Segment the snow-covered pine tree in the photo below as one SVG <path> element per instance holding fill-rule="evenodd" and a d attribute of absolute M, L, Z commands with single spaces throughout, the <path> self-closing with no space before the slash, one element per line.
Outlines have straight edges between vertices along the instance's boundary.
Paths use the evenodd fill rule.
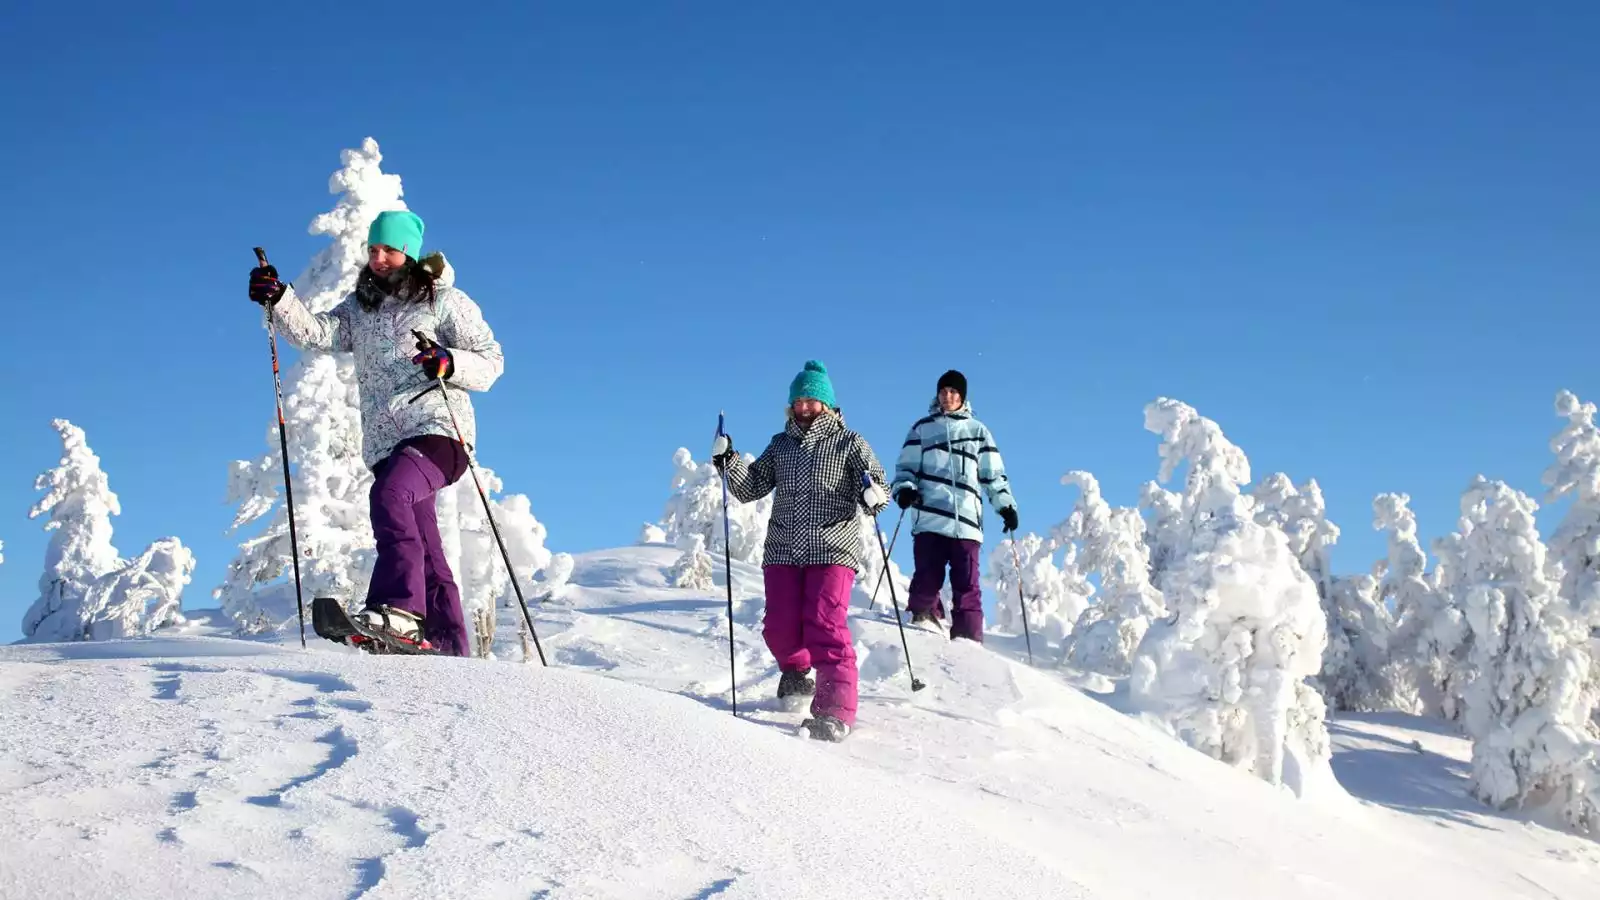
<path fill-rule="evenodd" d="M 1165 574 L 1178 547 L 1186 539 L 1181 494 L 1167 490 L 1154 480 L 1142 484 L 1138 507 L 1147 512 L 1144 539 L 1150 557 L 1149 580 L 1158 591 L 1163 589 Z"/>
<path fill-rule="evenodd" d="M 883 554 L 893 537 L 877 528 L 877 522 L 862 512 L 861 517 L 861 526 L 858 530 L 858 545 L 863 564 L 859 577 L 855 581 L 852 591 L 852 603 L 862 606 L 875 606 L 880 603 L 885 609 L 891 605 L 889 585 L 883 580 L 884 560 Z M 891 558 L 889 562 L 889 578 L 893 579 L 896 599 L 903 605 L 909 589 L 909 580 Z M 880 546 L 880 537 L 884 543 Z"/>
<path fill-rule="evenodd" d="M 191 580 L 195 565 L 194 554 L 176 538 L 169 537 L 155 541 L 139 556 L 125 562 L 117 569 L 103 576 L 90 586 L 84 607 L 93 613 L 86 625 L 86 638 L 92 640 L 122 639 L 148 634 L 163 626 L 185 622 L 180 609 L 182 593 Z"/>
<path fill-rule="evenodd" d="M 463 613 L 475 633 L 489 635 L 490 641 L 474 647 L 475 656 L 491 657 L 499 608 L 517 605 L 506 565 L 470 474 L 439 493 L 437 501 L 442 534 L 448 547 L 453 541 L 459 548 L 459 556 L 450 560 L 462 597 Z M 480 466 L 477 473 L 493 508 L 493 514 L 526 602 L 533 603 L 546 592 L 538 576 L 551 566 L 555 556 L 545 547 L 547 529 L 534 517 L 529 499 L 520 493 L 499 496 L 504 484 L 494 471 Z"/>
<path fill-rule="evenodd" d="M 996 624 L 1001 630 L 1022 634 L 1024 622 L 1019 601 L 1017 562 L 1021 563 L 1021 597 L 1027 604 L 1026 625 L 1030 628 L 1036 648 L 1063 645 L 1087 607 L 1095 590 L 1079 567 L 1077 548 L 1070 543 L 1029 533 L 1018 539 L 1007 539 L 995 544 L 988 557 L 988 587 L 993 592 Z M 1058 564 L 1054 558 L 1059 551 L 1063 560 Z"/>
<path fill-rule="evenodd" d="M 1070 638 L 1066 663 L 1083 671 L 1118 677 L 1130 673 L 1133 654 L 1153 621 L 1165 613 L 1162 596 L 1150 583 L 1150 556 L 1145 540 L 1145 521 L 1137 509 L 1112 509 L 1102 496 L 1098 481 L 1089 472 L 1069 471 L 1061 483 L 1080 487 L 1079 499 L 1060 534 L 1080 547 L 1079 563 L 1084 572 L 1100 575 L 1099 601 L 1080 614 Z"/>
<path fill-rule="evenodd" d="M 672 489 L 659 524 L 665 540 L 681 550 L 688 550 L 692 545 L 692 536 L 699 535 L 704 541 L 705 550 L 714 557 L 721 557 L 725 543 L 721 475 L 711 462 L 696 463 L 687 448 L 679 448 L 673 456 L 674 472 L 671 484 Z M 731 543 L 729 547 L 732 559 L 760 566 L 773 499 L 771 495 L 753 503 L 742 503 L 729 495 L 728 508 Z M 755 458 L 746 453 L 745 458 L 751 461 Z"/>
<path fill-rule="evenodd" d="M 1568 498 L 1571 504 L 1549 542 L 1550 577 L 1558 583 L 1560 595 L 1590 629 L 1591 670 L 1586 689 L 1594 703 L 1595 712 L 1591 730 L 1600 734 L 1600 429 L 1595 425 L 1596 404 L 1580 401 L 1575 394 L 1562 389 L 1555 398 L 1556 413 L 1568 422 L 1549 444 L 1557 459 L 1542 475 L 1550 504 Z"/>
<path fill-rule="evenodd" d="M 1181 402 L 1162 397 L 1146 407 L 1145 428 L 1162 436 L 1160 480 L 1165 481 L 1187 460 L 1188 470 L 1181 501 L 1184 539 L 1174 549 L 1162 586 L 1171 618 L 1153 624 L 1135 654 L 1129 693 L 1135 707 L 1198 750 L 1303 796 L 1333 783 L 1323 699 L 1305 680 L 1320 670 L 1327 628 L 1314 586 L 1291 552 L 1283 532 L 1256 523 L 1252 499 L 1240 490 L 1251 479 L 1247 457 L 1215 424 Z"/>
<path fill-rule="evenodd" d="M 1596 404 L 1581 401 L 1572 392 L 1561 390 L 1555 400 L 1556 413 L 1567 419 L 1567 424 L 1549 443 L 1556 460 L 1543 474 L 1543 483 L 1548 488 L 1547 503 L 1569 498 L 1571 503 L 1549 544 L 1553 575 L 1559 579 L 1559 591 L 1576 613 L 1587 621 L 1592 628 L 1600 628 L 1600 429 L 1595 425 Z"/>
<path fill-rule="evenodd" d="M 699 591 L 708 591 L 714 586 L 713 573 L 713 561 L 706 551 L 704 538 L 698 534 L 689 535 L 690 547 L 684 551 L 668 572 L 668 581 L 673 587 Z"/>
<path fill-rule="evenodd" d="M 1276 473 L 1262 480 L 1253 491 L 1257 524 L 1282 530 L 1295 557 L 1316 588 L 1327 622 L 1328 640 L 1318 681 L 1325 699 L 1334 710 L 1370 711 L 1394 708 L 1395 692 L 1389 678 L 1388 643 L 1394 625 L 1386 609 L 1376 602 L 1378 582 L 1372 575 L 1334 576 L 1329 557 L 1341 530 L 1326 518 L 1326 507 L 1319 484 L 1312 478 L 1297 487 L 1284 473 Z"/>
<path fill-rule="evenodd" d="M 108 639 L 146 634 L 162 626 L 183 621 L 179 611 L 182 593 L 195 568 L 193 554 L 174 537 L 158 539 L 134 560 L 122 560 L 112 543 L 111 516 L 120 514 L 120 505 L 96 454 L 88 446 L 85 432 L 65 419 L 52 421 L 63 442 L 63 454 L 57 466 L 37 477 L 35 488 L 46 493 L 30 511 L 30 518 L 48 514 L 45 530 L 55 532 L 47 549 L 44 571 L 40 579 L 40 596 L 23 616 L 24 638 L 40 642 Z"/>
<path fill-rule="evenodd" d="M 1464 714 L 1464 699 L 1477 672 L 1474 661 L 1476 634 L 1468 625 L 1463 600 L 1472 580 L 1469 547 L 1481 520 L 1477 516 L 1464 515 L 1458 519 L 1456 531 L 1434 540 L 1432 546 L 1436 562 L 1431 578 L 1431 585 L 1442 606 L 1431 626 L 1432 634 L 1424 636 L 1433 646 L 1423 645 L 1434 656 L 1429 667 L 1440 675 L 1437 691 L 1432 692 L 1438 704 L 1427 709 L 1449 721 L 1459 721 Z M 1450 630 L 1452 621 L 1460 627 L 1454 634 Z"/>
<path fill-rule="evenodd" d="M 55 419 L 52 423 L 63 443 L 63 454 L 56 467 L 37 476 L 34 489 L 47 492 L 29 511 L 30 519 L 49 514 L 44 529 L 54 532 L 47 548 L 44 569 L 39 582 L 40 595 L 24 615 L 22 630 L 26 638 L 48 641 L 87 639 L 84 629 L 91 613 L 84 605 L 90 589 L 98 579 L 119 567 L 121 561 L 112 543 L 111 516 L 120 514 L 119 500 L 111 490 L 98 456 L 89 448 L 84 431 L 65 419 Z"/>
<path fill-rule="evenodd" d="M 1495 807 L 1549 808 L 1559 812 L 1569 823 L 1586 829 L 1600 827 L 1600 782 L 1596 778 L 1596 746 L 1585 734 L 1593 701 L 1583 688 L 1590 672 L 1589 628 L 1560 596 L 1546 569 L 1546 549 L 1536 530 L 1534 500 L 1502 483 L 1478 476 L 1461 499 L 1463 517 L 1473 524 L 1464 546 L 1464 576 L 1458 584 L 1459 602 L 1474 637 L 1471 650 L 1474 678 L 1466 689 L 1464 724 L 1473 741 L 1473 789 L 1477 797 Z"/>
<path fill-rule="evenodd" d="M 1427 559 L 1417 534 L 1416 521 L 1406 494 L 1384 493 L 1373 500 L 1374 528 L 1388 533 L 1388 548 L 1379 590 L 1379 603 L 1391 611 L 1396 624 L 1389 646 L 1397 693 L 1395 708 L 1451 719 L 1455 718 L 1462 661 L 1458 656 L 1466 634 L 1466 622 L 1446 592 L 1440 591 L 1426 573 Z"/>
<path fill-rule="evenodd" d="M 359 399 L 351 354 L 304 351 L 285 377 L 285 408 L 305 597 L 332 596 L 350 600 L 364 597 L 375 558 L 368 503 L 373 476 L 363 463 Z M 283 480 L 275 422 L 267 427 L 268 454 L 255 461 L 236 461 L 231 467 L 228 500 L 239 504 L 234 530 L 272 514 L 261 534 L 243 541 L 224 584 L 213 592 L 239 629 L 248 632 L 277 630 L 296 616 L 287 514 L 279 496 Z M 333 209 L 314 218 L 309 231 L 332 239 L 294 283 L 302 302 L 314 313 L 329 311 L 351 293 L 365 260 L 368 227 L 379 212 L 406 208 L 399 176 L 381 171 L 382 153 L 370 137 L 358 148 L 341 152 L 342 167 L 329 181 L 329 192 L 338 196 Z M 436 497 L 440 528 L 462 596 L 470 630 L 492 632 L 493 610 L 510 584 L 469 475 Z M 526 496 L 494 497 L 503 487 L 491 470 L 478 467 L 503 536 L 525 587 L 549 560 L 545 530 L 532 515 Z M 457 274 L 447 261 L 440 282 L 452 285 Z M 485 541 L 495 565 L 486 564 Z"/>
<path fill-rule="evenodd" d="M 1278 528 L 1284 532 L 1291 550 L 1323 598 L 1328 593 L 1331 577 L 1329 553 L 1338 540 L 1340 529 L 1326 518 L 1325 504 L 1319 484 L 1313 479 L 1297 487 L 1285 473 L 1274 473 L 1261 481 L 1252 492 L 1257 524 Z"/>
<path fill-rule="evenodd" d="M 1410 695 L 1390 655 L 1390 641 L 1395 631 L 1395 620 L 1381 599 L 1382 582 L 1379 573 L 1330 576 L 1326 606 L 1330 638 L 1319 680 L 1325 699 L 1334 710 L 1367 712 L 1411 709 Z M 1336 647 L 1341 655 L 1333 654 Z"/>

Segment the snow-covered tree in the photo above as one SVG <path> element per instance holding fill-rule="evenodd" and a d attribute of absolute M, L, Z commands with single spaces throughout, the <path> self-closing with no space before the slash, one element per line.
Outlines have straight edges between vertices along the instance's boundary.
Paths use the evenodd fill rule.
<path fill-rule="evenodd" d="M 91 640 L 104 640 L 134 637 L 150 633 L 162 626 L 185 622 L 180 612 L 181 597 L 185 587 L 190 583 L 196 561 L 191 551 L 174 537 L 156 540 L 139 556 L 124 563 L 92 584 L 87 592 L 84 609 L 94 611 L 86 624 L 85 637 Z"/>
<path fill-rule="evenodd" d="M 1595 424 L 1596 405 L 1580 401 L 1577 396 L 1566 390 L 1558 392 L 1555 403 L 1556 413 L 1568 420 L 1566 426 L 1549 442 L 1556 459 L 1543 475 L 1549 503 L 1569 498 L 1570 506 L 1549 542 L 1549 576 L 1558 583 L 1560 596 L 1590 628 L 1592 665 L 1587 689 L 1592 699 L 1600 701 L 1600 429 Z M 1600 731 L 1600 703 L 1596 703 L 1594 730 Z"/>
<path fill-rule="evenodd" d="M 1445 591 L 1441 591 L 1426 573 L 1427 559 L 1417 535 L 1417 524 L 1406 494 L 1383 493 L 1373 500 L 1374 528 L 1388 533 L 1388 549 L 1379 590 L 1379 601 L 1391 611 L 1396 624 L 1389 651 L 1395 672 L 1398 709 L 1418 711 L 1448 719 L 1455 719 L 1464 661 L 1460 656 L 1466 634 L 1466 622 Z"/>
<path fill-rule="evenodd" d="M 301 572 L 305 599 L 324 595 L 359 601 L 365 595 L 375 557 L 368 498 L 374 476 L 363 462 L 358 390 L 352 354 L 306 350 L 284 376 L 285 406 Z M 276 422 L 265 431 L 269 451 L 260 458 L 232 463 L 227 500 L 239 505 L 233 529 L 266 520 L 262 532 L 242 542 L 224 583 L 213 592 L 228 615 L 245 632 L 275 631 L 296 617 L 287 511 L 281 501 L 283 478 Z M 406 209 L 400 177 L 381 171 L 382 153 L 370 137 L 358 148 L 341 152 L 342 168 L 329 179 L 329 192 L 337 197 L 333 208 L 312 220 L 309 233 L 331 239 L 294 283 L 298 295 L 313 314 L 330 310 L 351 293 L 365 260 L 369 224 L 381 211 Z M 438 495 L 439 526 L 470 624 L 489 616 L 511 584 L 469 475 Z M 549 561 L 545 530 L 533 516 L 526 497 L 514 494 L 494 500 L 502 485 L 492 471 L 478 468 L 523 586 Z M 453 284 L 456 274 L 446 261 L 441 283 Z M 483 631 L 489 622 L 479 622 L 470 630 Z"/>
<path fill-rule="evenodd" d="M 39 582 L 40 596 L 25 614 L 22 627 L 24 636 L 44 640 L 80 640 L 89 615 L 84 602 L 93 583 L 119 566 L 120 560 L 113 545 L 111 516 L 120 514 L 119 498 L 112 492 L 98 456 L 89 448 L 84 431 L 63 418 L 52 421 L 65 447 L 58 466 L 38 476 L 34 487 L 47 493 L 30 509 L 30 519 L 49 514 L 44 530 L 54 532 L 46 550 L 45 566 Z"/>
<path fill-rule="evenodd" d="M 1161 398 L 1146 407 L 1145 428 L 1161 436 L 1161 481 L 1167 481 L 1181 463 L 1189 463 L 1181 505 L 1183 539 L 1175 547 L 1161 587 L 1172 618 L 1153 624 L 1135 654 L 1129 692 L 1135 707 L 1198 750 L 1303 795 L 1332 782 L 1323 698 L 1305 681 L 1320 670 L 1327 627 L 1314 585 L 1291 551 L 1282 531 L 1257 524 L 1253 500 L 1240 490 L 1250 479 L 1249 461 L 1216 424 L 1182 402 Z"/>
<path fill-rule="evenodd" d="M 852 600 L 856 605 L 875 606 L 880 604 L 885 608 L 891 606 L 890 590 L 884 579 L 884 550 L 888 549 L 892 536 L 877 529 L 877 522 L 862 512 L 857 544 L 864 564 L 852 590 Z M 909 578 L 903 574 L 898 565 L 891 558 L 888 578 L 893 580 L 896 602 L 904 604 L 909 590 Z"/>
<path fill-rule="evenodd" d="M 1378 581 L 1372 575 L 1336 576 L 1331 572 L 1330 551 L 1337 542 L 1341 530 L 1326 518 L 1326 507 L 1320 487 L 1313 478 L 1296 487 L 1284 473 L 1276 473 L 1262 480 L 1253 491 L 1257 524 L 1282 530 L 1295 557 L 1316 588 L 1327 622 L 1328 639 L 1318 680 L 1325 699 L 1333 709 L 1369 711 L 1394 708 L 1395 692 L 1389 677 L 1388 645 L 1394 622 L 1377 599 Z"/>
<path fill-rule="evenodd" d="M 1323 597 L 1329 592 L 1332 575 L 1329 555 L 1340 534 L 1340 529 L 1326 518 L 1325 502 L 1318 483 L 1312 479 L 1297 487 L 1284 473 L 1275 473 L 1262 481 L 1253 492 L 1257 522 L 1268 527 L 1277 527 L 1286 535 L 1291 551 Z"/>
<path fill-rule="evenodd" d="M 1166 489 L 1153 480 L 1142 484 L 1138 508 L 1147 512 L 1144 542 L 1149 552 L 1149 581 L 1159 591 L 1163 586 L 1164 577 L 1172 559 L 1185 537 L 1183 531 L 1185 526 L 1181 494 Z"/>
<path fill-rule="evenodd" d="M 713 561 L 706 551 L 704 538 L 698 534 L 692 534 L 690 538 L 691 545 L 682 554 L 668 572 L 669 583 L 675 587 L 699 591 L 709 590 L 714 586 L 713 573 Z"/>
<path fill-rule="evenodd" d="M 575 569 L 575 559 L 570 553 L 559 552 L 552 555 L 549 563 L 541 574 L 538 585 L 540 602 L 559 602 L 566 597 L 570 579 Z"/>
<path fill-rule="evenodd" d="M 1600 788 L 1595 781 L 1595 744 L 1584 734 L 1593 704 L 1583 688 L 1590 670 L 1588 627 L 1558 595 L 1556 583 L 1546 573 L 1546 549 L 1535 527 L 1536 502 L 1505 484 L 1478 476 L 1461 499 L 1463 517 L 1474 525 L 1466 535 L 1458 600 L 1474 638 L 1470 653 L 1475 676 L 1466 689 L 1464 724 L 1473 741 L 1473 790 L 1480 799 L 1496 807 L 1535 807 L 1556 809 L 1573 824 L 1587 828 L 1600 826 Z"/>
<path fill-rule="evenodd" d="M 506 563 L 470 474 L 439 493 L 436 503 L 447 553 L 452 543 L 459 547 L 459 555 L 449 559 L 461 593 L 463 613 L 469 623 L 479 623 L 474 630 L 491 636 L 490 645 L 475 647 L 476 656 L 490 656 L 498 608 L 517 605 Z M 494 520 L 526 602 L 535 602 L 545 591 L 539 577 L 554 559 L 545 545 L 547 530 L 533 515 L 529 498 L 521 494 L 500 495 L 504 483 L 493 470 L 479 466 L 478 477 L 493 509 Z"/>
<path fill-rule="evenodd" d="M 1390 657 L 1389 641 L 1394 632 L 1394 619 L 1381 599 L 1382 583 L 1378 574 L 1330 576 L 1325 608 L 1330 636 L 1319 680 L 1325 699 L 1334 710 L 1369 712 L 1411 708 L 1410 694 L 1403 681 L 1397 680 L 1395 667 Z"/>
<path fill-rule="evenodd" d="M 1066 662 L 1080 670 L 1111 676 L 1128 675 L 1134 652 L 1153 621 L 1165 613 L 1161 595 L 1150 583 L 1150 555 L 1145 540 L 1146 522 L 1136 509 L 1112 509 L 1102 496 L 1098 481 L 1089 472 L 1069 471 L 1062 479 L 1063 484 L 1079 486 L 1080 494 L 1073 511 L 1060 530 L 1061 537 L 1080 546 L 1079 564 L 1084 572 L 1099 574 L 1098 602 L 1088 608 L 1077 618 L 1070 640 Z"/>
<path fill-rule="evenodd" d="M 720 474 L 712 462 L 696 463 L 688 449 L 679 448 L 673 456 L 674 472 L 671 484 L 672 489 L 659 524 L 665 540 L 681 550 L 689 550 L 696 535 L 703 539 L 705 551 L 716 557 L 722 556 L 725 543 L 729 546 L 732 559 L 760 566 L 773 500 L 771 494 L 753 503 L 741 503 L 730 495 L 727 499 L 730 540 L 725 540 L 723 516 L 723 491 Z M 751 461 L 755 458 L 746 454 L 746 459 Z"/>
<path fill-rule="evenodd" d="M 637 542 L 642 545 L 667 543 L 666 532 L 657 523 L 644 523 Z"/>
<path fill-rule="evenodd" d="M 1586 620 L 1592 628 L 1600 628 L 1600 429 L 1595 425 L 1596 405 L 1582 401 L 1573 393 L 1563 390 L 1557 394 L 1555 405 L 1557 414 L 1568 419 L 1567 424 L 1549 443 L 1556 460 L 1544 473 L 1543 482 L 1548 488 L 1548 503 L 1570 498 L 1571 504 L 1549 543 L 1553 575 L 1557 578 L 1560 592 L 1577 614 Z"/>
<path fill-rule="evenodd" d="M 63 454 L 57 466 L 37 477 L 35 488 L 46 493 L 30 511 L 30 519 L 49 514 L 44 529 L 55 532 L 48 546 L 44 570 L 39 581 L 40 596 L 24 614 L 23 635 L 33 641 L 67 641 L 118 638 L 145 634 L 167 624 L 182 621 L 180 610 L 182 592 L 194 569 L 193 555 L 175 538 L 161 538 L 132 560 L 122 560 L 112 543 L 111 516 L 121 514 L 120 505 L 96 454 L 88 446 L 85 432 L 65 419 L 52 421 L 63 442 Z"/>
<path fill-rule="evenodd" d="M 1094 589 L 1079 566 L 1077 548 L 1070 543 L 1030 533 L 1019 539 L 1008 539 L 997 544 L 990 553 L 987 566 L 989 587 L 994 595 L 996 623 L 1000 629 L 1020 634 L 1025 624 L 1018 598 L 1027 604 L 1026 623 L 1038 647 L 1064 643 L 1088 605 Z M 1058 551 L 1062 554 L 1061 564 L 1054 561 Z M 1017 562 L 1021 565 L 1019 593 Z"/>
<path fill-rule="evenodd" d="M 1475 538 L 1474 533 L 1481 525 L 1481 517 L 1464 514 L 1458 521 L 1456 531 L 1432 542 L 1436 563 L 1430 581 L 1439 603 L 1435 619 L 1425 625 L 1423 650 L 1431 655 L 1427 670 L 1437 674 L 1436 688 L 1425 692 L 1433 699 L 1424 710 L 1450 721 L 1458 721 L 1465 714 L 1464 698 L 1476 674 L 1474 647 L 1477 635 L 1467 624 L 1464 598 L 1472 580 L 1469 546 Z"/>

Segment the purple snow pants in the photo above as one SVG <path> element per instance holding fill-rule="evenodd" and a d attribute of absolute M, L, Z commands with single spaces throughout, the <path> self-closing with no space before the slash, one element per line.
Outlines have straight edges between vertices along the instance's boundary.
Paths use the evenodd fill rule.
<path fill-rule="evenodd" d="M 943 611 L 939 601 L 939 593 L 945 579 L 945 566 L 949 565 L 952 593 L 951 638 L 965 638 L 982 643 L 984 628 L 979 563 L 980 542 L 931 533 L 916 533 L 914 537 L 914 572 L 906 605 L 912 613 L 929 612 L 939 619 L 943 619 Z"/>
<path fill-rule="evenodd" d="M 368 608 L 386 605 L 422 616 L 427 639 L 445 655 L 468 656 L 470 648 L 459 592 L 443 550 L 435 506 L 435 493 L 460 478 L 467 466 L 465 451 L 452 439 L 431 435 L 407 440 L 375 467 L 376 478 L 370 493 L 370 516 L 376 544 L 377 558 L 365 603 Z"/>
<path fill-rule="evenodd" d="M 768 565 L 763 570 L 766 595 L 763 638 L 782 671 L 816 669 L 816 690 L 811 707 L 812 716 L 832 715 L 853 727 L 857 715 L 858 676 L 855 653 L 847 619 L 850 595 L 856 574 L 850 567 L 833 565 L 805 566 Z"/>

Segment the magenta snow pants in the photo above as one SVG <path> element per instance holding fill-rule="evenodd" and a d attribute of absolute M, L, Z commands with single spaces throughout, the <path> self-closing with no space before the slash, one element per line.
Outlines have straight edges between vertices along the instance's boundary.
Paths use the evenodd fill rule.
<path fill-rule="evenodd" d="M 804 566 L 769 565 L 763 568 L 766 596 L 763 636 L 781 671 L 816 669 L 816 688 L 811 707 L 812 716 L 833 715 L 853 727 L 857 710 L 858 676 L 855 653 L 847 619 L 850 595 L 856 574 L 850 567 L 834 565 Z"/>
<path fill-rule="evenodd" d="M 427 436 L 403 442 L 375 468 L 376 478 L 370 493 L 370 516 L 378 555 L 366 599 L 367 608 L 387 605 L 423 617 L 426 638 L 444 654 L 460 657 L 471 654 L 459 593 L 443 549 L 435 507 L 435 493 L 457 480 L 466 469 L 465 451 L 455 441 L 438 436 Z"/>
<path fill-rule="evenodd" d="M 932 613 L 938 620 L 944 617 L 939 601 L 939 592 L 944 582 L 946 565 L 949 566 L 952 591 L 952 606 L 950 636 L 981 642 L 984 630 L 981 588 L 979 578 L 979 556 L 981 545 L 978 541 L 960 539 L 934 533 L 923 532 L 914 535 L 914 570 L 907 601 L 909 611 Z"/>

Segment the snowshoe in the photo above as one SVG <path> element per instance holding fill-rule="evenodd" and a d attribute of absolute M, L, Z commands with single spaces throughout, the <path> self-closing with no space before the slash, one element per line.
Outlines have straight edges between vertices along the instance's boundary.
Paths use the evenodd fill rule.
<path fill-rule="evenodd" d="M 804 721 L 801 726 L 809 735 L 810 739 L 834 742 L 841 742 L 849 733 L 851 728 L 838 718 L 830 715 L 821 715 Z"/>
<path fill-rule="evenodd" d="M 387 606 L 363 611 L 353 619 L 336 598 L 320 597 L 313 601 L 313 624 L 317 635 L 334 642 L 351 645 L 373 654 L 433 655 L 439 652 L 423 635 L 420 619 L 410 613 Z"/>
<path fill-rule="evenodd" d="M 781 676 L 777 692 L 779 704 L 788 711 L 798 711 L 815 693 L 815 680 L 809 676 L 809 669 L 803 670 L 784 671 Z"/>
<path fill-rule="evenodd" d="M 911 627 L 943 633 L 943 623 L 930 611 L 918 611 L 912 613 L 910 623 Z"/>

